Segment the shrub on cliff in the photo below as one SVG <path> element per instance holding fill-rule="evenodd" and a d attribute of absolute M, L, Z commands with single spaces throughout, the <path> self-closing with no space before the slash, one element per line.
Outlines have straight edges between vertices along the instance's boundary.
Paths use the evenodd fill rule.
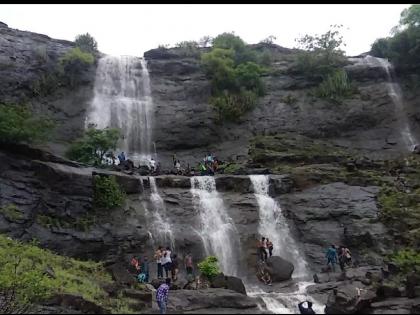
<path fill-rule="evenodd" d="M 209 256 L 204 260 L 202 262 L 198 263 L 198 267 L 201 273 L 205 276 L 210 280 L 219 274 L 220 274 L 220 270 L 218 265 L 218 261 L 217 257 L 213 256 Z"/>
<path fill-rule="evenodd" d="M 122 206 L 125 200 L 125 193 L 121 189 L 114 176 L 94 176 L 94 205 L 99 208 L 111 209 Z"/>
<path fill-rule="evenodd" d="M 97 53 L 98 49 L 97 48 L 97 41 L 88 33 L 84 34 L 81 34 L 76 36 L 75 42 L 76 46 L 80 48 L 82 51 L 87 52 L 93 54 Z"/>
<path fill-rule="evenodd" d="M 69 159 L 95 166 L 99 166 L 103 164 L 105 155 L 110 152 L 116 150 L 117 142 L 120 136 L 120 133 L 119 129 L 113 128 L 97 129 L 92 124 L 85 132 L 84 136 L 80 139 L 76 140 L 70 147 L 66 154 Z"/>
<path fill-rule="evenodd" d="M 253 108 L 256 103 L 258 96 L 263 95 L 263 85 L 260 77 L 264 70 L 261 66 L 251 60 L 256 59 L 253 53 L 246 46 L 242 39 L 232 33 L 224 33 L 213 39 L 213 47 L 211 51 L 202 55 L 202 64 L 207 76 L 211 79 L 212 85 L 212 94 L 210 102 L 218 113 L 218 121 L 229 120 L 237 120 L 246 112 Z"/>
<path fill-rule="evenodd" d="M 53 126 L 52 121 L 44 117 L 38 116 L 32 113 L 27 106 L 7 104 L 0 104 L 0 142 L 7 143 L 14 143 L 25 142 L 29 143 L 42 141 L 47 139 L 49 133 Z"/>
<path fill-rule="evenodd" d="M 353 88 L 348 78 L 347 74 L 345 70 L 339 69 L 332 73 L 327 76 L 320 84 L 315 90 L 315 95 L 321 98 L 332 99 L 330 100 L 338 101 L 342 100 L 342 99 L 351 95 L 353 91 Z"/>
<path fill-rule="evenodd" d="M 80 83 L 83 72 L 91 65 L 94 63 L 94 57 L 91 53 L 82 51 L 78 46 L 69 50 L 60 60 L 60 65 L 61 75 L 65 83 L 69 85 L 70 87 L 74 87 Z"/>
<path fill-rule="evenodd" d="M 199 49 L 199 45 L 198 42 L 194 41 L 183 41 L 176 44 L 176 47 L 180 49 L 182 54 L 185 56 L 190 57 L 199 57 L 200 53 Z"/>

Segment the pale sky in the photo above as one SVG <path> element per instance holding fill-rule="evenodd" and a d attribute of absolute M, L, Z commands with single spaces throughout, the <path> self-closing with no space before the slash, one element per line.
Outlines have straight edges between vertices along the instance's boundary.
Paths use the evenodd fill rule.
<path fill-rule="evenodd" d="M 107 54 L 116 55 L 129 55 L 142 56 L 145 51 L 155 48 L 160 44 L 173 44 L 186 40 L 199 40 L 203 35 L 215 36 L 223 32 L 233 31 L 248 43 L 256 43 L 270 35 L 276 36 L 275 44 L 291 48 L 296 47 L 295 38 L 306 34 L 323 33 L 328 30 L 330 24 L 343 24 L 344 41 L 347 45 L 344 49 L 349 56 L 355 55 L 368 51 L 376 38 L 388 36 L 392 27 L 398 24 L 401 11 L 411 5 L 396 4 L 368 5 L 357 4 L 315 5 L 304 4 L 288 5 L 281 4 L 277 5 L 266 4 L 256 5 L 191 4 L 121 5 L 78 5 L 74 4 L 40 5 L 16 4 L 18 5 L 0 5 L 0 20 L 12 28 L 45 34 L 53 38 L 71 40 L 78 34 L 89 32 L 97 41 L 99 50 Z"/>

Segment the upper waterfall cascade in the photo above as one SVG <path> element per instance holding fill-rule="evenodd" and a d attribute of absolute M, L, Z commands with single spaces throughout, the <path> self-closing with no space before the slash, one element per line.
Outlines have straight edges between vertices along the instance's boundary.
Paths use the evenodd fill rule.
<path fill-rule="evenodd" d="M 147 67 L 147 63 L 144 59 L 135 57 L 127 56 L 116 57 L 112 56 L 107 56 L 100 59 L 98 65 L 96 73 L 94 92 L 94 98 L 91 104 L 90 110 L 86 118 L 86 127 L 90 124 L 94 124 L 101 129 L 108 127 L 119 128 L 122 134 L 122 138 L 118 144 L 118 149 L 126 152 L 127 157 L 137 163 L 143 163 L 149 160 L 153 154 L 152 141 L 153 113 L 153 102 L 151 94 L 149 73 Z"/>

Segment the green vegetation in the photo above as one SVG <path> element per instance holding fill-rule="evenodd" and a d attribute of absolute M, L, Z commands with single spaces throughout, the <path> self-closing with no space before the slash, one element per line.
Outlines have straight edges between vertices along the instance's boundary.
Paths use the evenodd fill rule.
<path fill-rule="evenodd" d="M 37 116 L 32 113 L 27 106 L 11 104 L 0 104 L 0 142 L 7 143 L 12 143 L 27 142 L 29 143 L 42 141 L 46 139 L 53 126 L 53 122 L 44 117 Z"/>
<path fill-rule="evenodd" d="M 110 275 L 106 274 L 103 268 L 100 264 L 91 262 L 82 262 L 70 258 L 57 256 L 48 251 L 36 247 L 34 243 L 30 244 L 24 244 L 20 242 L 12 240 L 4 236 L 0 235 L 0 290 L 15 289 L 17 301 L 21 303 L 29 303 L 36 302 L 51 296 L 55 293 L 62 293 L 81 294 L 86 299 L 94 302 L 105 299 L 106 295 L 97 282 L 110 283 L 111 279 Z M 48 276 L 45 272 L 48 265 L 53 271 L 56 277 Z"/>
<path fill-rule="evenodd" d="M 84 34 L 83 34 L 76 36 L 75 42 L 76 46 L 80 48 L 83 51 L 92 54 L 94 54 L 98 52 L 97 45 L 97 41 L 88 33 Z"/>
<path fill-rule="evenodd" d="M 96 129 L 94 125 L 91 125 L 81 139 L 76 140 L 70 147 L 66 154 L 67 157 L 73 160 L 91 165 L 99 166 L 104 163 L 104 158 L 108 152 L 110 153 L 116 149 L 117 143 L 120 136 L 119 130 L 114 128 Z"/>
<path fill-rule="evenodd" d="M 221 122 L 225 120 L 236 121 L 245 113 L 255 106 L 258 96 L 264 95 L 263 86 L 260 77 L 264 70 L 261 66 L 256 63 L 257 58 L 257 54 L 246 46 L 245 42 L 239 37 L 231 33 L 224 33 L 213 39 L 213 46 L 211 51 L 202 55 L 202 62 L 205 72 L 212 81 L 212 95 L 210 102 L 214 107 L 218 114 L 218 121 Z"/>
<path fill-rule="evenodd" d="M 4 215 L 8 220 L 13 222 L 16 221 L 24 219 L 24 215 L 23 214 L 15 204 L 9 204 L 0 208 L 0 213 Z"/>
<path fill-rule="evenodd" d="M 372 46 L 371 50 L 371 54 L 378 57 L 387 58 L 398 68 L 404 71 L 416 72 L 420 67 L 420 5 L 416 4 L 402 11 L 399 23 L 394 29 L 393 36 L 377 39 Z"/>
<path fill-rule="evenodd" d="M 94 203 L 96 207 L 101 208 L 107 209 L 111 209 L 122 206 L 125 200 L 125 193 L 121 189 L 114 176 L 94 176 Z"/>
<path fill-rule="evenodd" d="M 199 57 L 200 55 L 199 47 L 199 43 L 195 41 L 183 41 L 176 44 L 176 47 L 180 49 L 183 55 L 189 57 Z"/>
<path fill-rule="evenodd" d="M 315 95 L 321 98 L 324 98 L 339 102 L 340 101 L 345 98 L 352 95 L 353 88 L 348 78 L 346 71 L 342 69 L 339 69 L 328 75 L 320 84 L 315 90 Z"/>
<path fill-rule="evenodd" d="M 313 80 L 320 81 L 319 85 L 314 91 L 314 95 L 321 98 L 324 98 L 339 102 L 345 98 L 351 96 L 355 89 L 351 85 L 346 73 L 342 68 L 346 61 L 343 50 L 339 49 L 343 45 L 345 45 L 339 31 L 342 25 L 332 25 L 330 30 L 321 35 L 307 35 L 297 40 L 299 47 L 305 50 L 299 54 L 297 60 L 297 70 L 309 79 Z"/>
<path fill-rule="evenodd" d="M 100 262 L 82 261 L 71 258 L 54 254 L 47 250 L 39 248 L 34 241 L 28 244 L 13 240 L 0 234 L 0 291 L 10 297 L 10 301 L 2 301 L 0 311 L 7 309 L 6 313 L 22 313 L 26 310 L 35 310 L 29 305 L 33 303 L 39 303 L 57 294 L 69 294 L 80 295 L 85 299 L 99 305 L 115 314 L 122 313 L 136 313 L 130 306 L 131 299 L 126 297 L 120 293 L 116 298 L 109 297 L 103 286 L 113 285 L 113 281 Z"/>
<path fill-rule="evenodd" d="M 404 249 L 398 251 L 392 255 L 391 255 L 390 259 L 405 273 L 407 273 L 415 269 L 420 270 L 420 252 L 412 249 Z"/>
<path fill-rule="evenodd" d="M 314 79 L 323 79 L 336 70 L 345 64 L 345 60 L 344 51 L 339 48 L 343 45 L 343 36 L 341 36 L 339 31 L 342 25 L 331 25 L 331 29 L 324 34 L 318 35 L 306 35 L 296 40 L 298 43 L 299 48 L 305 50 L 299 54 L 297 66 L 299 71 L 309 78 Z"/>
<path fill-rule="evenodd" d="M 52 215 L 38 214 L 36 218 L 36 222 L 41 225 L 47 228 L 69 228 L 81 231 L 87 232 L 92 225 L 96 223 L 97 218 L 96 214 L 92 213 L 93 214 L 87 214 L 83 216 L 76 219 L 64 217 L 57 217 Z"/>
<path fill-rule="evenodd" d="M 218 261 L 217 257 L 213 256 L 209 256 L 204 260 L 202 262 L 198 263 L 198 267 L 201 273 L 210 280 L 219 274 L 220 274 L 220 270 L 218 265 Z"/>
<path fill-rule="evenodd" d="M 75 87 L 77 85 L 81 83 L 81 77 L 85 69 L 94 63 L 94 57 L 91 53 L 82 51 L 78 46 L 69 50 L 60 60 L 60 69 L 64 82 L 71 87 Z"/>

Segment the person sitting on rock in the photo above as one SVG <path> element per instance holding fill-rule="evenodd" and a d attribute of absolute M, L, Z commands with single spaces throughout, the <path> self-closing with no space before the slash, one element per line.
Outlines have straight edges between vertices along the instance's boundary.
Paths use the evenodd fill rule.
<path fill-rule="evenodd" d="M 312 308 L 313 303 L 309 301 L 306 301 L 299 303 L 298 306 L 300 313 L 301 314 L 316 314 L 314 310 Z M 308 305 L 303 305 L 306 303 Z"/>
<path fill-rule="evenodd" d="M 271 276 L 270 275 L 268 271 L 264 271 L 264 273 L 262 277 L 262 281 L 267 285 L 271 286 L 272 284 Z"/>
<path fill-rule="evenodd" d="M 335 264 L 336 264 L 338 259 L 337 258 L 337 252 L 335 247 L 336 246 L 332 244 L 330 248 L 328 249 L 326 254 L 327 262 L 327 266 L 331 265 L 331 268 L 334 273 L 335 271 Z"/>

